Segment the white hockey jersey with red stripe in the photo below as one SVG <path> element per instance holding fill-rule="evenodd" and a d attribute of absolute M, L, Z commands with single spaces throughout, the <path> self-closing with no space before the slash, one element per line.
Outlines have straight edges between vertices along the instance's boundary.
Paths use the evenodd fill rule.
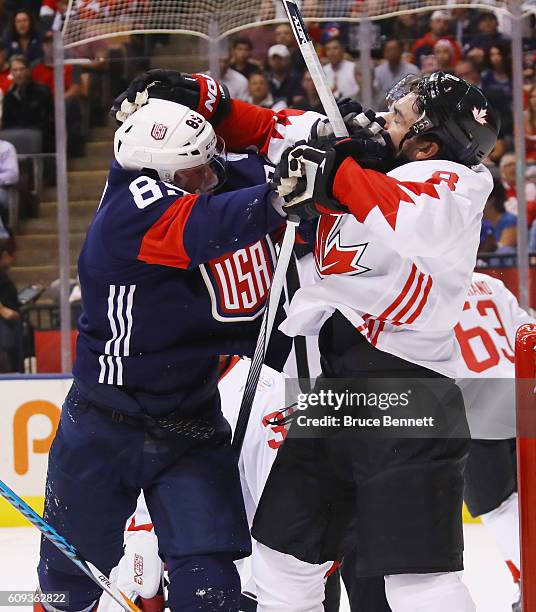
<path fill-rule="evenodd" d="M 473 168 L 442 160 L 412 162 L 399 167 L 385 175 L 362 168 L 349 157 L 338 170 L 333 187 L 333 195 L 350 210 L 350 214 L 321 216 L 314 250 L 319 283 L 299 290 L 292 301 L 288 317 L 280 328 L 288 335 L 315 335 L 335 310 L 339 310 L 371 343 L 388 352 L 448 376 L 456 375 L 460 355 L 453 328 L 460 318 L 476 260 L 483 207 L 492 188 L 492 176 L 484 164 Z M 232 152 L 253 145 L 276 164 L 282 151 L 300 139 L 306 139 L 311 125 L 320 115 L 286 110 L 278 113 L 234 101 L 231 112 L 216 128 Z"/>
<path fill-rule="evenodd" d="M 456 163 L 440 160 L 412 162 L 395 169 L 386 175 L 363 169 L 350 158 L 343 163 L 335 179 L 333 193 L 352 213 L 343 215 L 323 215 L 319 222 L 315 251 L 315 259 L 319 282 L 298 292 L 292 302 L 288 318 L 280 328 L 289 335 L 318 333 L 322 324 L 338 309 L 372 344 L 385 351 L 448 376 L 456 376 L 459 353 L 453 329 L 460 317 L 476 260 L 483 207 L 492 187 L 492 176 L 483 165 L 471 169 Z"/>
<path fill-rule="evenodd" d="M 503 282 L 489 275 L 475 272 L 468 293 L 459 322 L 454 329 L 461 351 L 459 377 L 514 378 L 514 358 L 515 336 L 518 328 L 525 323 L 534 323 L 535 319 L 519 306 L 517 299 L 505 286 Z"/>
<path fill-rule="evenodd" d="M 515 402 L 515 378 L 514 357 L 515 335 L 521 325 L 534 322 L 534 318 L 521 309 L 515 297 L 500 280 L 481 273 L 474 273 L 459 323 L 454 328 L 461 351 L 457 383 L 463 394 L 467 417 L 472 437 L 478 439 L 496 439 L 513 438 L 517 436 Z"/>

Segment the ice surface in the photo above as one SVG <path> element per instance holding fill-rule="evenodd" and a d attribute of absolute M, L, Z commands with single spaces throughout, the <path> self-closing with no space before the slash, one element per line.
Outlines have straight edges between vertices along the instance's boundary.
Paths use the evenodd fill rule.
<path fill-rule="evenodd" d="M 511 612 L 511 602 L 515 593 L 510 574 L 502 561 L 494 543 L 482 525 L 476 524 L 465 525 L 466 543 L 466 569 L 464 578 L 477 604 L 477 612 Z M 39 535 L 36 529 L 29 527 L 27 528 L 0 528 L 0 590 L 33 590 L 37 582 L 36 573 L 39 545 Z M 30 612 L 31 607 L 17 607 L 16 610 L 22 612 Z M 341 612 L 350 612 L 346 600 L 341 608 Z"/>

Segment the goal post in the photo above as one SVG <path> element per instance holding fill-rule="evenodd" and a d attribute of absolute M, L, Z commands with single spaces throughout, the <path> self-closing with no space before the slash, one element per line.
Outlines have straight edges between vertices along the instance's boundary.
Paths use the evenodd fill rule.
<path fill-rule="evenodd" d="M 516 374 L 517 451 L 519 508 L 520 520 L 521 576 L 522 600 L 524 612 L 536 612 L 536 606 L 536 551 L 536 487 L 535 483 L 536 469 L 536 324 L 527 324 L 520 327 L 516 336 L 515 360 Z"/>

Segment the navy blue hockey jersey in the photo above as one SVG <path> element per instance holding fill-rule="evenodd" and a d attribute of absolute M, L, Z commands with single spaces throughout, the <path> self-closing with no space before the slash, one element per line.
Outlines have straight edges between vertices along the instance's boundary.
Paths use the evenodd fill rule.
<path fill-rule="evenodd" d="M 74 376 L 92 386 L 98 383 L 123 387 L 127 390 L 166 393 L 200 383 L 215 368 L 218 354 L 250 354 L 253 350 L 275 263 L 274 248 L 269 234 L 283 224 L 283 220 L 270 203 L 273 193 L 265 182 L 269 171 L 262 156 L 250 154 L 234 156 L 227 166 L 227 189 L 237 189 L 245 184 L 255 186 L 213 195 L 190 195 L 175 186 L 134 171 L 126 171 L 113 162 L 99 208 L 89 228 L 79 259 L 79 273 L 82 291 L 83 312 L 78 323 L 79 334 Z"/>

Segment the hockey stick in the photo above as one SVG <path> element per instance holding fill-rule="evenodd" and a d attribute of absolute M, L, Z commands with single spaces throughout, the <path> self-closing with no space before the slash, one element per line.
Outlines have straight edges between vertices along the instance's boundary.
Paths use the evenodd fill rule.
<path fill-rule="evenodd" d="M 8 486 L 4 482 L 0 480 L 0 495 L 17 510 L 31 523 L 53 544 L 65 555 L 83 572 L 94 582 L 119 604 L 126 612 L 142 612 L 140 608 L 117 588 L 108 578 L 93 565 L 89 562 L 83 559 L 73 545 L 72 545 L 51 526 L 45 521 Z"/>
<path fill-rule="evenodd" d="M 252 406 L 255 397 L 257 386 L 278 307 L 285 281 L 286 274 L 294 246 L 296 230 L 300 220 L 296 217 L 290 216 L 286 223 L 286 228 L 272 280 L 257 342 L 247 378 L 232 442 L 232 446 L 237 456 L 240 454 L 248 424 Z"/>
<path fill-rule="evenodd" d="M 242 447 L 256 390 L 272 329 L 294 244 L 296 230 L 299 220 L 288 218 L 285 233 L 263 317 L 261 327 L 254 354 L 246 382 L 232 443 L 233 448 L 239 457 Z M 292 29 L 307 67 L 310 73 L 329 120 L 337 137 L 343 137 L 348 136 L 348 132 L 330 88 L 312 42 L 310 38 L 297 5 L 291 0 L 282 0 L 286 12 Z"/>
<path fill-rule="evenodd" d="M 338 107 L 332 92 L 327 82 L 327 79 L 315 49 L 314 45 L 311 40 L 299 9 L 294 0 L 282 0 L 291 27 L 306 65 L 314 84 L 326 114 L 333 128 L 336 137 L 347 137 L 349 134 Z"/>

